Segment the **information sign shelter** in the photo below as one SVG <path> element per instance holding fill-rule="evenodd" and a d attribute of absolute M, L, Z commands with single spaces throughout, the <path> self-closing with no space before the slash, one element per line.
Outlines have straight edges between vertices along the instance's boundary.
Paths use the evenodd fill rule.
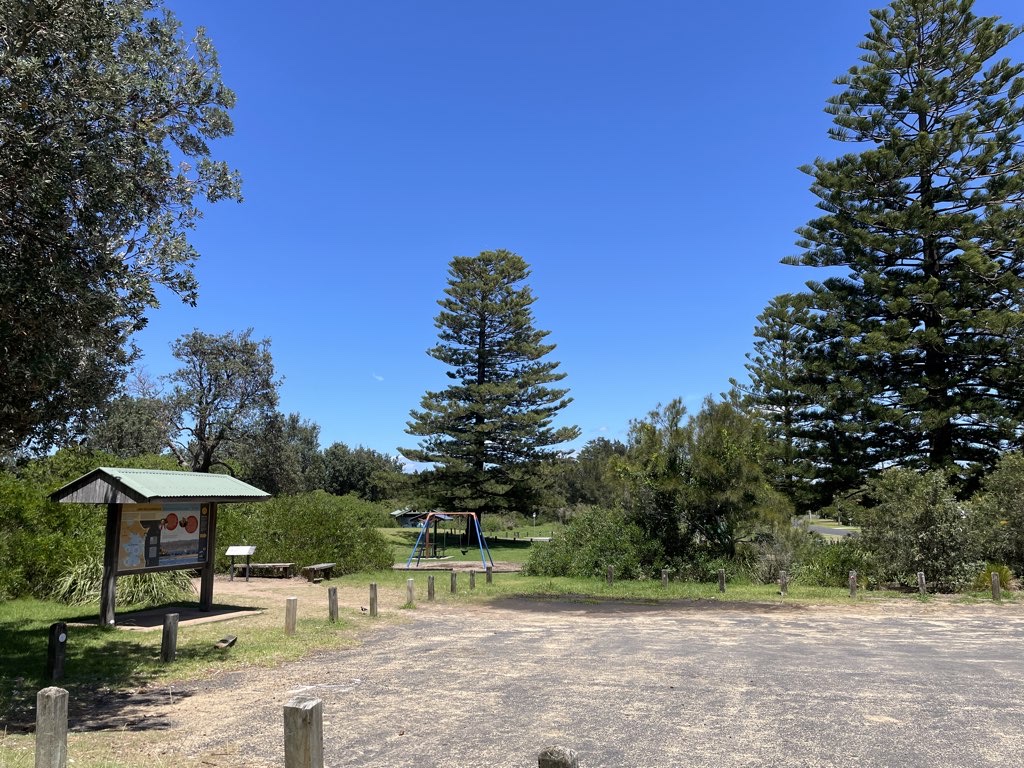
<path fill-rule="evenodd" d="M 50 500 L 62 503 L 105 504 L 107 510 L 100 620 L 103 625 L 115 625 L 116 578 L 121 575 L 184 569 L 199 569 L 201 579 L 199 605 L 201 611 L 211 611 L 213 599 L 217 511 L 217 503 L 261 501 L 271 498 L 268 493 L 227 475 L 127 468 L 100 467 L 51 493 Z"/>

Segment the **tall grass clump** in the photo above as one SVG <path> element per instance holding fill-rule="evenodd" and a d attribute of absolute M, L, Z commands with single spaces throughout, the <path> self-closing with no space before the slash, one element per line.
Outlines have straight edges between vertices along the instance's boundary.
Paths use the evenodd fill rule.
<path fill-rule="evenodd" d="M 187 570 L 170 571 L 122 576 L 117 579 L 116 604 L 123 606 L 132 605 L 173 603 L 193 598 L 195 591 Z M 100 601 L 103 571 L 102 555 L 93 553 L 68 564 L 53 584 L 46 596 L 59 602 L 71 605 L 80 605 Z"/>

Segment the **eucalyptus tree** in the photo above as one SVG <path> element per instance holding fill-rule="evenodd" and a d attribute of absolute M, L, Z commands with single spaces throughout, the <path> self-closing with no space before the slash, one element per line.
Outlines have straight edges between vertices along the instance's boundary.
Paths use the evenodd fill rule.
<path fill-rule="evenodd" d="M 43 449 L 82 435 L 98 409 L 116 393 L 137 353 L 129 337 L 145 324 L 145 311 L 158 305 L 157 285 L 194 305 L 198 290 L 192 267 L 198 255 L 186 237 L 200 216 L 199 200 L 240 199 L 240 179 L 225 163 L 212 159 L 208 142 L 234 132 L 228 111 L 235 103 L 234 93 L 223 85 L 215 50 L 202 30 L 186 38 L 178 21 L 155 0 L 0 0 L 0 357 L 0 449 Z"/>

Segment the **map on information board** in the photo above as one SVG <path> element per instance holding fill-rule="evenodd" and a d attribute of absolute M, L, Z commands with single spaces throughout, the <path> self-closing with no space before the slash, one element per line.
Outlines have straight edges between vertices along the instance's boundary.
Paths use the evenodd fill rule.
<path fill-rule="evenodd" d="M 161 504 L 127 504 L 122 506 L 118 558 L 118 573 L 170 567 L 197 567 L 206 564 L 209 515 L 209 505 L 197 503 L 165 503 Z"/>

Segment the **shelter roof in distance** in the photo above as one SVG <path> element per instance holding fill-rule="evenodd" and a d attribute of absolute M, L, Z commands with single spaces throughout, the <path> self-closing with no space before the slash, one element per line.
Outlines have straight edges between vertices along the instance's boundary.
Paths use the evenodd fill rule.
<path fill-rule="evenodd" d="M 99 467 L 53 492 L 50 496 L 51 501 L 66 503 L 122 504 L 172 502 L 229 502 L 262 501 L 270 498 L 270 494 L 228 475 L 128 468 Z"/>

